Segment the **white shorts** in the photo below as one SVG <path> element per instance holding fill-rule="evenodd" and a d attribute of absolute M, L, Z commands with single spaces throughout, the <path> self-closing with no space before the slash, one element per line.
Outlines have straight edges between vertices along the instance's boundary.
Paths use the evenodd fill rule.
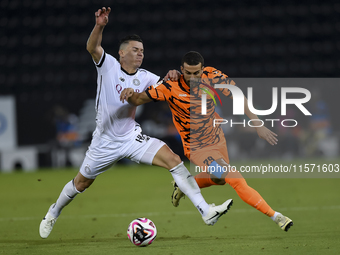
<path fill-rule="evenodd" d="M 136 126 L 136 128 L 133 132 L 132 138 L 122 141 L 110 141 L 96 134 L 93 137 L 85 158 L 80 169 L 80 173 L 85 177 L 89 179 L 95 179 L 100 174 L 104 172 L 114 165 L 118 161 L 124 158 L 127 158 L 137 163 L 143 163 L 151 165 L 154 157 L 158 151 L 165 143 L 159 139 L 150 137 L 142 134 L 140 126 Z"/>

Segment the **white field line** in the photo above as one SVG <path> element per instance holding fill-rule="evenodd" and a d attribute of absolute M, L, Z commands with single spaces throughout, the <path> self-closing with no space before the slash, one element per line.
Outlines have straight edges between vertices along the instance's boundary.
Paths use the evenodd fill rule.
<path fill-rule="evenodd" d="M 85 215 L 63 215 L 62 217 L 63 219 L 96 218 L 113 218 L 136 217 L 145 217 L 165 215 L 189 215 L 197 213 L 196 209 L 191 211 L 165 212 L 155 212 L 133 213 L 107 214 Z M 313 211 L 336 210 L 340 210 L 340 205 L 335 205 L 331 206 L 324 206 L 302 207 L 293 207 L 279 208 L 278 211 Z M 43 217 L 0 217 L 0 222 L 5 221 L 24 221 L 39 220 Z M 237 213 L 248 213 L 255 212 L 254 208 L 244 209 L 235 209 L 231 208 L 231 211 Z"/>

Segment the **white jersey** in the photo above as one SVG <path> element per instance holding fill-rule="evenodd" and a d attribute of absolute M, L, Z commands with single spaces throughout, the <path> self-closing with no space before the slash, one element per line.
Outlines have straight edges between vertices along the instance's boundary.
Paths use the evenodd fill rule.
<path fill-rule="evenodd" d="M 136 106 L 132 106 L 127 102 L 122 103 L 120 100 L 120 92 L 126 88 L 132 88 L 137 92 L 143 92 L 148 87 L 157 83 L 160 77 L 144 69 L 139 69 L 133 74 L 126 73 L 121 67 L 120 63 L 111 55 L 104 52 L 99 62 L 96 66 L 98 74 L 97 83 L 96 110 L 97 113 L 96 118 L 97 127 L 95 132 L 105 138 L 112 140 L 123 140 L 127 139 L 134 129 L 136 124 L 135 119 Z"/>

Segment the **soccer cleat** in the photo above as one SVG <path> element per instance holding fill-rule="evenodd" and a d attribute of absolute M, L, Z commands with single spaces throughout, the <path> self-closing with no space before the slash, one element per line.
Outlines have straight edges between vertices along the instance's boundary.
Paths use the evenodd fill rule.
<path fill-rule="evenodd" d="M 275 222 L 282 230 L 287 231 L 288 231 L 291 226 L 293 226 L 293 221 L 289 218 L 281 214 L 278 214 L 276 218 L 275 217 Z"/>
<path fill-rule="evenodd" d="M 49 213 L 50 209 L 56 204 L 52 204 L 48 211 L 46 215 L 41 222 L 39 230 L 40 236 L 43 238 L 47 238 L 51 232 L 55 223 L 57 220 L 57 218 L 55 218 Z"/>
<path fill-rule="evenodd" d="M 171 198 L 172 198 L 172 202 L 173 206 L 178 207 L 180 199 L 183 197 L 185 197 L 185 194 L 180 190 L 175 181 L 172 181 L 173 186 L 174 188 Z"/>
<path fill-rule="evenodd" d="M 233 199 L 229 199 L 221 205 L 217 206 L 216 206 L 213 204 L 210 205 L 208 214 L 206 216 L 202 216 L 203 221 L 208 225 L 214 225 L 221 216 L 228 212 L 233 203 Z"/>

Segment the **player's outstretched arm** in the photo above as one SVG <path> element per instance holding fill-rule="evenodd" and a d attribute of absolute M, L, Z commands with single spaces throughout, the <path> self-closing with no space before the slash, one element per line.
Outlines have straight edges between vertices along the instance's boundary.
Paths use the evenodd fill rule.
<path fill-rule="evenodd" d="M 107 8 L 103 7 L 102 9 L 98 9 L 98 10 L 95 14 L 96 23 L 88 39 L 87 44 L 87 50 L 91 55 L 93 59 L 98 64 L 103 53 L 103 49 L 101 46 L 102 39 L 102 35 L 104 28 L 108 22 L 109 18 L 108 19 L 110 11 L 111 13 L 111 8 L 109 7 Z"/>
<path fill-rule="evenodd" d="M 266 127 L 265 126 L 261 126 L 262 124 L 257 115 L 253 114 L 249 109 L 248 105 L 248 101 L 246 97 L 245 98 L 244 103 L 245 113 L 252 121 L 254 126 L 259 126 L 255 128 L 257 132 L 259 137 L 262 139 L 266 140 L 269 144 L 273 145 L 277 144 L 278 140 L 277 138 L 277 134 L 270 130 Z"/>
<path fill-rule="evenodd" d="M 131 104 L 136 106 L 144 104 L 152 101 L 147 95 L 145 92 L 140 93 L 136 92 L 131 88 L 127 88 L 123 90 L 120 95 L 120 101 L 122 101 L 124 103 L 125 100 Z"/>

